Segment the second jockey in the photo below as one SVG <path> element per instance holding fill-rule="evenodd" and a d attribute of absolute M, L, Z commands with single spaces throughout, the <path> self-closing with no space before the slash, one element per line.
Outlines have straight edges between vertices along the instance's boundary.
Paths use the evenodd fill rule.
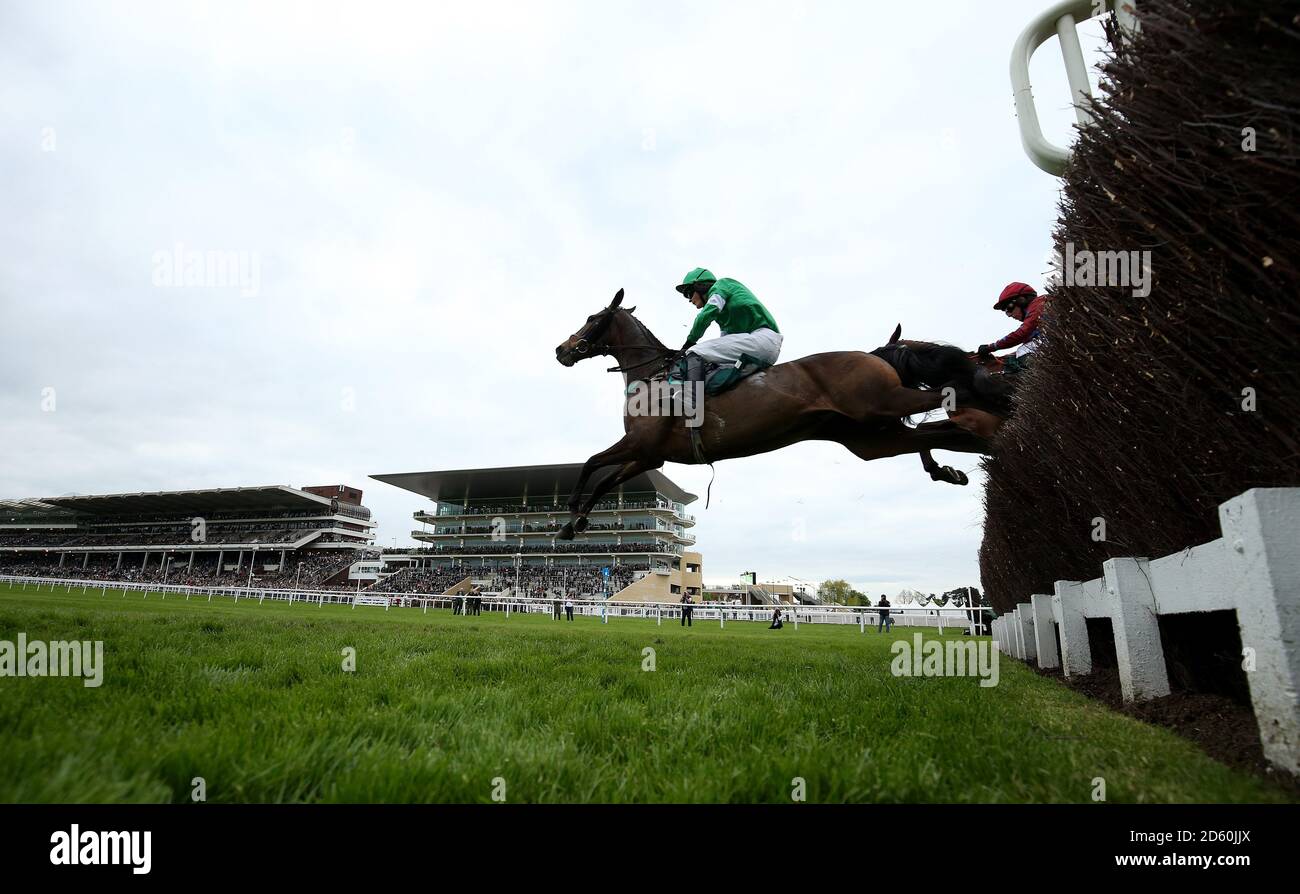
<path fill-rule="evenodd" d="M 1012 282 L 1003 289 L 993 307 L 1020 322 L 1019 327 L 1009 334 L 992 343 L 981 345 L 977 351 L 982 361 L 991 359 L 995 351 L 1016 347 L 1014 358 L 1004 358 L 1009 372 L 1017 372 L 1028 367 L 1031 355 L 1038 349 L 1042 340 L 1042 316 L 1047 296 L 1040 296 L 1030 285 L 1020 282 Z"/>

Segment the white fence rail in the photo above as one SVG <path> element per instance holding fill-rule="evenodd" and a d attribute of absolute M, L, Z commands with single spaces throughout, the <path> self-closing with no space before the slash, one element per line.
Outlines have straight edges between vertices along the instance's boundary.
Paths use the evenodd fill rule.
<path fill-rule="evenodd" d="M 211 600 L 215 597 L 255 600 L 260 604 L 266 600 L 323 605 L 329 603 L 387 607 L 449 608 L 463 595 L 393 594 L 347 591 L 325 591 L 171 585 L 152 583 L 0 575 L 0 581 L 52 592 L 79 590 L 84 593 L 140 593 L 144 599 L 150 594 Z M 985 632 L 987 607 L 928 607 L 904 605 L 887 608 L 893 626 L 932 627 L 938 632 L 963 632 L 979 635 Z M 870 627 L 879 627 L 883 609 L 875 607 L 828 606 L 781 606 L 783 622 L 795 628 L 801 623 L 855 625 L 864 633 Z M 682 603 L 630 602 L 574 599 L 575 615 L 596 616 L 607 622 L 612 617 L 680 621 Z M 692 603 L 692 621 L 741 622 L 770 622 L 774 606 L 752 606 L 708 603 Z M 557 599 L 521 597 L 507 591 L 482 594 L 482 609 L 488 612 L 553 614 Z"/>
<path fill-rule="evenodd" d="M 1092 669 L 1087 619 L 1109 619 L 1112 628 L 1123 698 L 1129 702 L 1170 694 L 1170 687 L 1158 622 L 1159 615 L 1235 610 L 1251 697 L 1265 756 L 1273 764 L 1300 775 L 1300 488 L 1253 489 L 1220 505 L 1221 539 L 1158 559 L 1118 558 L 1105 561 L 1101 578 L 1084 582 L 1056 581 L 1053 594 L 1036 594 L 992 623 L 993 638 L 1001 652 L 1046 668 L 1061 668 L 1065 676 L 1087 675 Z"/>

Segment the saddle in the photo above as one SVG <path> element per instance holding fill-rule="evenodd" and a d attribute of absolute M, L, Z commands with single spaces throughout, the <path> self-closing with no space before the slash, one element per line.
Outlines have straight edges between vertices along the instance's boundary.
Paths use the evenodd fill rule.
<path fill-rule="evenodd" d="M 720 364 L 706 360 L 705 367 L 704 392 L 706 396 L 715 396 L 728 390 L 749 376 L 768 368 L 772 365 L 746 354 L 742 354 L 740 359 L 731 364 Z M 686 360 L 682 357 L 669 373 L 668 382 L 672 385 L 679 385 L 686 381 Z"/>
<path fill-rule="evenodd" d="M 704 371 L 704 396 L 715 396 L 732 388 L 749 376 L 768 368 L 772 365 L 747 354 L 742 354 L 738 360 L 730 364 L 720 364 L 705 360 Z M 703 446 L 699 428 L 688 426 L 686 430 L 689 436 L 693 458 L 701 465 L 709 462 L 703 451 Z M 667 373 L 667 381 L 670 386 L 682 386 L 687 382 L 686 358 L 682 357 Z M 679 392 L 684 401 L 684 393 Z"/>

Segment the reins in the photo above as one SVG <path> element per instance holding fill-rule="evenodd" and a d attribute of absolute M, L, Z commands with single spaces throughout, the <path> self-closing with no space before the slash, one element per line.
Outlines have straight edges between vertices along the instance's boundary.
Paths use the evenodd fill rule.
<path fill-rule="evenodd" d="M 630 350 L 641 350 L 654 352 L 654 356 L 643 362 L 625 366 L 617 365 L 607 369 L 607 372 L 631 372 L 672 357 L 679 352 L 663 346 L 655 347 L 653 343 L 640 346 L 632 345 L 625 346 Z M 628 316 L 636 325 L 642 336 L 657 344 L 659 340 L 653 336 L 646 326 L 629 311 Z M 664 368 L 667 370 L 667 363 Z"/>
<path fill-rule="evenodd" d="M 671 357 L 677 353 L 675 350 L 665 348 L 661 349 L 646 346 L 640 350 L 650 350 L 656 352 L 656 356 L 644 362 L 625 366 L 617 366 L 606 369 L 607 372 L 630 372 Z"/>

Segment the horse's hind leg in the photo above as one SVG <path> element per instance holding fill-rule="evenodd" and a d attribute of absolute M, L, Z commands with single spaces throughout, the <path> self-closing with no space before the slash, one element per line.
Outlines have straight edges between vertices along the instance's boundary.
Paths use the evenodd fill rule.
<path fill-rule="evenodd" d="M 934 481 L 941 481 L 956 485 L 967 485 L 970 481 L 965 473 L 950 466 L 940 466 L 934 459 L 929 449 L 919 451 L 923 468 Z"/>
<path fill-rule="evenodd" d="M 931 455 L 932 450 L 943 449 L 967 453 L 983 453 L 987 451 L 987 442 L 946 421 L 924 424 L 914 429 L 901 428 L 892 432 L 847 430 L 835 439 L 861 459 L 870 460 L 912 453 L 920 453 L 923 466 L 933 479 L 959 485 L 968 483 L 968 477 L 959 470 L 940 466 Z"/>

